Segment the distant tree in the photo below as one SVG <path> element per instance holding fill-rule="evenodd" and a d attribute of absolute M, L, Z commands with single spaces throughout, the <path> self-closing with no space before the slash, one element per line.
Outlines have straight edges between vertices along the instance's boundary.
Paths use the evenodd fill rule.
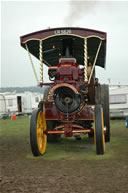
<path fill-rule="evenodd" d="M 30 92 L 38 92 L 43 93 L 45 88 L 43 88 L 35 86 L 30 86 L 32 87 L 6 87 L 0 88 L 0 92 L 12 92 L 21 93 L 29 91 Z"/>

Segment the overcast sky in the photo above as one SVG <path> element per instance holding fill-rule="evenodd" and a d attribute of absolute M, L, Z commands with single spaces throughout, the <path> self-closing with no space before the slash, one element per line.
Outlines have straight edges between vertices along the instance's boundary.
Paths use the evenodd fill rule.
<path fill-rule="evenodd" d="M 107 32 L 107 49 L 106 66 L 106 70 L 101 68 L 97 67 L 96 73 L 101 83 L 108 83 L 108 79 L 110 79 L 111 84 L 128 84 L 128 16 L 128 1 L 84 1 L 18 1 L 2 1 L 1 4 L 1 83 L 0 87 L 29 86 L 35 86 L 36 82 L 29 59 L 27 53 L 20 45 L 20 36 L 36 31 L 45 29 L 49 27 L 80 27 L 94 29 L 102 31 Z M 46 66 L 44 69 L 44 80 L 46 83 L 48 79 Z M 38 73 L 39 69 L 38 61 L 33 58 L 37 71 Z"/>

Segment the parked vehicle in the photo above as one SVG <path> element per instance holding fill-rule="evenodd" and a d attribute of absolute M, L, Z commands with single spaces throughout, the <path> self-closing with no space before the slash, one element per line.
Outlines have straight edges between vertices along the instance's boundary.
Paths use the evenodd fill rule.
<path fill-rule="evenodd" d="M 110 99 L 110 117 L 113 118 L 126 118 L 128 115 L 128 86 L 120 86 L 116 88 L 111 89 L 113 88 L 110 88 L 110 97 L 109 95 Z"/>
<path fill-rule="evenodd" d="M 23 114 L 31 114 L 34 109 L 38 107 L 39 101 L 41 101 L 43 98 L 43 94 L 36 92 L 26 92 L 22 93 L 10 92 L 6 92 L 4 93 L 0 93 L 0 118 L 5 118 L 9 116 L 12 116 L 12 114 L 20 115 Z"/>
<path fill-rule="evenodd" d="M 41 101 L 43 98 L 43 94 L 36 92 L 25 92 L 23 93 L 17 93 L 17 97 L 18 111 L 19 115 L 20 113 L 24 114 L 22 113 L 27 114 L 31 114 L 34 109 L 38 107 L 39 101 Z"/>
<path fill-rule="evenodd" d="M 17 113 L 18 112 L 17 101 L 16 93 L 14 92 L 6 92 L 4 93 L 0 93 L 0 117 L 2 118 L 6 118 L 4 117 L 10 116 L 14 113 Z"/>

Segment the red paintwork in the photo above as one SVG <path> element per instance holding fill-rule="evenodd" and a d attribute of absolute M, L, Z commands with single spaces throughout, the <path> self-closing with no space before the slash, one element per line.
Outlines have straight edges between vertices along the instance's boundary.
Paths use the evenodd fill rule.
<path fill-rule="evenodd" d="M 80 113 L 78 119 L 81 120 L 93 120 L 93 114 L 94 110 L 93 110 L 92 106 L 85 106 L 84 108 Z"/>
<path fill-rule="evenodd" d="M 71 125 L 76 119 L 81 120 L 93 120 L 93 110 L 92 106 L 84 106 L 84 107 L 79 113 L 79 110 L 68 115 L 61 112 L 57 109 L 54 103 L 54 99 L 53 95 L 55 90 L 62 87 L 68 87 L 73 90 L 76 94 L 78 94 L 80 90 L 80 86 L 84 86 L 85 84 L 87 87 L 87 83 L 83 81 L 82 80 L 83 74 L 83 70 L 79 69 L 79 65 L 76 63 L 66 62 L 65 64 L 61 63 L 57 66 L 51 67 L 49 67 L 49 76 L 52 72 L 53 69 L 55 76 L 54 84 L 50 86 L 52 86 L 51 90 L 49 92 L 48 101 L 49 102 L 45 103 L 45 114 L 46 120 L 58 120 L 66 124 L 64 125 L 66 135 L 68 136 L 71 135 L 71 130 L 72 126 Z M 63 81 L 66 80 L 66 83 Z M 67 132 L 70 131 L 69 133 Z"/>
<path fill-rule="evenodd" d="M 65 137 L 72 137 L 72 124 L 66 123 L 64 125 L 64 133 Z"/>
<path fill-rule="evenodd" d="M 59 114 L 57 109 L 55 105 L 56 104 L 50 103 L 49 104 L 45 104 L 45 116 L 46 120 L 59 120 Z"/>
<path fill-rule="evenodd" d="M 91 129 L 85 128 L 82 127 L 82 126 L 70 123 L 66 123 L 62 125 L 60 125 L 56 127 L 52 130 L 45 130 L 44 133 L 47 134 L 64 134 L 66 138 L 67 137 L 71 137 L 74 133 L 93 133 L 94 131 L 94 130 L 90 128 Z M 73 129 L 74 128 L 76 129 Z"/>
<path fill-rule="evenodd" d="M 58 84 L 57 84 L 53 87 L 52 88 L 49 92 L 49 94 L 54 94 L 52 93 L 56 90 L 55 89 L 62 87 L 65 87 L 63 86 L 71 88 L 77 95 L 78 91 L 75 87 L 70 84 L 66 83 L 60 83 Z"/>
<path fill-rule="evenodd" d="M 49 103 L 45 104 L 45 114 L 46 120 L 60 120 L 66 122 L 66 120 L 64 120 L 64 114 L 58 111 L 55 105 L 55 104 L 50 103 L 48 104 Z M 93 120 L 93 110 L 91 106 L 85 106 L 81 112 L 79 112 L 81 113 L 77 112 L 78 116 L 78 119 L 81 120 Z M 76 116 L 76 111 L 75 114 L 71 114 L 71 116 L 74 118 L 70 121 L 73 122 Z"/>
<path fill-rule="evenodd" d="M 92 36 L 98 36 L 102 38 L 105 38 L 106 40 L 106 33 L 101 31 L 84 28 L 74 27 L 61 27 L 59 28 L 55 28 L 43 30 L 35 32 L 25 35 L 21 37 L 20 36 L 21 45 L 26 41 L 32 39 L 42 39 L 50 37 L 54 35 L 55 35 L 55 31 L 60 30 L 70 29 L 72 30 L 72 34 L 79 36 L 85 37 Z"/>
<path fill-rule="evenodd" d="M 50 76 L 50 72 L 54 71 L 55 73 L 56 71 L 56 77 L 54 81 L 57 83 L 59 81 L 74 81 L 72 80 L 78 81 L 82 80 L 84 72 L 83 69 L 79 69 L 79 65 L 76 63 L 70 63 L 67 62 L 65 63 L 57 65 L 59 66 L 49 67 L 48 73 Z"/>

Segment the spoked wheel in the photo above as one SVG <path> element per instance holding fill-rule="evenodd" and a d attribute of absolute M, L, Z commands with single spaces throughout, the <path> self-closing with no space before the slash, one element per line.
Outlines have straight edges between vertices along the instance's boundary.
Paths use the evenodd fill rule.
<path fill-rule="evenodd" d="M 104 126 L 106 127 L 105 138 L 105 142 L 110 142 L 110 117 L 109 113 L 110 115 L 109 108 L 109 86 L 107 85 L 98 85 L 96 88 L 96 96 L 95 101 L 96 99 L 96 104 L 101 104 L 103 109 L 104 121 Z"/>
<path fill-rule="evenodd" d="M 97 105 L 96 107 L 95 105 L 94 118 L 94 138 L 96 146 L 96 153 L 99 154 L 104 154 L 105 150 L 105 143 L 104 128 L 104 124 L 103 115 L 103 111 L 101 107 L 101 105 Z"/>
<path fill-rule="evenodd" d="M 46 149 L 47 139 L 47 135 L 43 133 L 46 129 L 46 123 L 45 116 L 43 111 L 40 111 L 42 110 L 38 108 L 36 109 L 32 112 L 32 114 L 30 124 L 30 137 L 31 149 L 34 156 L 40 156 L 44 154 Z"/>

